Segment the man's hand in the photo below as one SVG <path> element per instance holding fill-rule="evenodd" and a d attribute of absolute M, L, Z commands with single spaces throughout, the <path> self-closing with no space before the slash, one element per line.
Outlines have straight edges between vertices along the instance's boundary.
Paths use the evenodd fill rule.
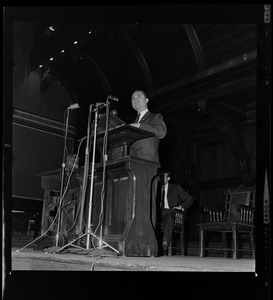
<path fill-rule="evenodd" d="M 173 210 L 180 210 L 184 211 L 184 207 L 183 209 L 181 205 L 179 206 L 173 207 Z"/>

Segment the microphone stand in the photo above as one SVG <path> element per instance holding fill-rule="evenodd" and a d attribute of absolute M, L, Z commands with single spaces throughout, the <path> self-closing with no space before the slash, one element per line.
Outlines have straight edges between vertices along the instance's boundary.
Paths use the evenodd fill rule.
<path fill-rule="evenodd" d="M 54 252 L 58 253 L 70 245 L 77 248 L 84 249 L 80 246 L 73 244 L 78 240 L 86 236 L 87 236 L 86 246 L 86 250 L 90 250 L 89 246 L 90 244 L 90 235 L 100 240 L 99 241 L 99 248 L 102 248 L 102 243 L 106 244 L 109 247 L 119 254 L 119 251 L 114 248 L 110 245 L 103 241 L 100 232 L 100 239 L 95 234 L 91 232 L 91 223 L 92 213 L 93 197 L 94 175 L 95 158 L 96 144 L 97 132 L 98 114 L 99 106 L 102 104 L 97 102 L 95 112 L 94 128 L 93 141 L 93 150 L 91 168 L 91 176 L 89 201 L 88 214 L 88 218 L 86 228 L 86 232 Z M 91 118 L 89 116 L 88 120 L 87 137 L 87 142 L 85 156 L 85 161 L 83 181 L 82 202 L 83 207 L 87 183 L 86 185 L 88 175 L 89 155 L 89 145 L 90 127 L 90 123 Z M 108 116 L 107 119 L 109 119 L 109 103 L 107 97 L 106 108 Z M 107 136 L 108 140 L 108 131 L 109 121 L 107 121 L 106 128 Z M 91 114 L 92 110 L 92 104 L 91 103 L 89 114 Z M 102 180 L 105 182 L 105 179 Z M 101 231 L 102 233 L 102 226 Z"/>
<path fill-rule="evenodd" d="M 69 115 L 70 108 L 69 107 L 66 109 L 67 115 L 66 113 L 66 118 L 65 135 L 64 139 L 63 158 L 62 165 L 61 182 L 59 202 L 59 211 L 57 223 L 56 242 L 55 246 L 58 247 L 59 235 L 61 219 L 61 208 L 63 197 L 64 178 L 65 176 L 66 158 L 66 147 L 68 131 Z"/>
<path fill-rule="evenodd" d="M 77 232 L 81 233 L 82 231 L 82 223 L 84 206 L 86 191 L 87 186 L 87 182 L 89 167 L 89 162 L 90 136 L 91 116 L 92 112 L 92 108 L 93 104 L 92 103 L 89 107 L 88 123 L 87 128 L 87 134 L 86 138 L 87 138 L 86 144 L 85 155 L 84 169 L 83 176 L 82 190 L 81 199 L 81 209 L 80 214 L 79 231 Z"/>
<path fill-rule="evenodd" d="M 89 249 L 90 241 L 90 234 L 91 222 L 92 212 L 93 198 L 93 194 L 94 176 L 95 156 L 96 144 L 97 132 L 98 112 L 98 106 L 95 111 L 94 133 L 93 142 L 93 151 L 92 155 L 91 172 L 90 192 L 89 198 L 88 217 L 86 229 L 87 238 L 86 245 L 86 249 Z M 96 236 L 92 234 L 92 235 L 96 237 Z"/>
<path fill-rule="evenodd" d="M 103 143 L 103 154 L 102 152 L 103 158 L 103 165 L 102 188 L 102 192 L 103 196 L 101 198 L 101 219 L 100 230 L 99 247 L 102 247 L 102 237 L 104 213 L 105 192 L 106 180 L 106 165 L 108 158 L 107 152 L 108 146 L 109 125 L 110 111 L 109 106 L 110 102 L 109 101 L 109 96 L 106 101 L 106 116 L 105 133 Z"/>

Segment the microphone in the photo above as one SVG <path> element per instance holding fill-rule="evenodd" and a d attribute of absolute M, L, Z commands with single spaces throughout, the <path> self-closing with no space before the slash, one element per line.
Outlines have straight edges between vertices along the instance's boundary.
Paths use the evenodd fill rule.
<path fill-rule="evenodd" d="M 111 111 L 110 111 L 109 115 L 110 113 L 110 116 L 117 116 L 117 111 L 115 110 Z M 102 113 L 104 114 L 99 114 L 99 119 L 100 119 L 104 117 L 106 117 L 106 113 Z"/>
<path fill-rule="evenodd" d="M 78 103 L 73 103 L 75 104 L 72 104 L 67 108 L 71 110 L 78 109 L 80 107 Z"/>
<path fill-rule="evenodd" d="M 114 101 L 119 101 L 118 97 L 117 97 L 110 95 L 109 95 L 107 99 L 110 99 Z"/>

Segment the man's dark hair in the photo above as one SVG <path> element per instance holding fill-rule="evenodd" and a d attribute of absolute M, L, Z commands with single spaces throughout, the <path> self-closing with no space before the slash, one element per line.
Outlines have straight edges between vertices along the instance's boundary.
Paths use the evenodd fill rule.
<path fill-rule="evenodd" d="M 146 99 L 147 97 L 147 95 L 145 91 L 141 89 L 135 89 L 135 91 L 138 91 L 142 93 L 145 97 Z"/>

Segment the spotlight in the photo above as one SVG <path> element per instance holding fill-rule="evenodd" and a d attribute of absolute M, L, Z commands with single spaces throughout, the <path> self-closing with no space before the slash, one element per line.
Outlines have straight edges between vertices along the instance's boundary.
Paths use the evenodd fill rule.
<path fill-rule="evenodd" d="M 60 33 L 60 26 L 56 25 L 52 25 L 52 24 L 48 26 L 46 26 L 43 30 L 43 31 L 46 35 L 50 37 L 59 33 Z"/>
<path fill-rule="evenodd" d="M 49 30 L 54 32 L 55 30 L 54 26 L 49 26 L 48 28 Z"/>

